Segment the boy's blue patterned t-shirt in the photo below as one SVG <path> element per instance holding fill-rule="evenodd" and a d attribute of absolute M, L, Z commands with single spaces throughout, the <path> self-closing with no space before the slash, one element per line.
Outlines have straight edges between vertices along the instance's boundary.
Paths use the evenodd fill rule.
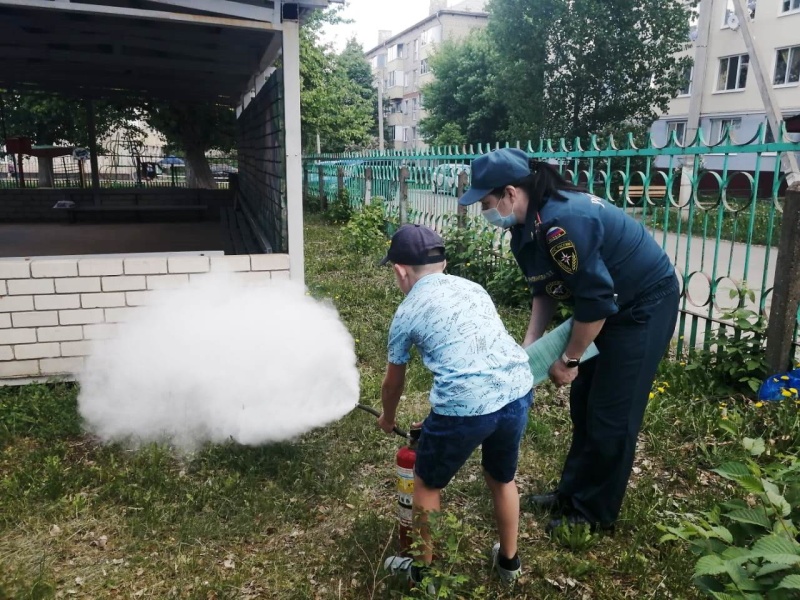
<path fill-rule="evenodd" d="M 442 274 L 429 274 L 418 281 L 397 309 L 389 331 L 388 362 L 399 365 L 408 363 L 412 344 L 418 348 L 424 364 L 435 375 L 430 397 L 431 406 L 437 414 L 453 416 L 474 416 L 492 413 L 521 397 L 531 390 L 533 382 L 526 353 L 507 332 L 488 293 L 479 285 L 459 277 Z"/>

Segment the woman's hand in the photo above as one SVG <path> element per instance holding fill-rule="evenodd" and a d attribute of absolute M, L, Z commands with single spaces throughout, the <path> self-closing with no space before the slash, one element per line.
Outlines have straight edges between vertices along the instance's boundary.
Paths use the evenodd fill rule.
<path fill-rule="evenodd" d="M 557 359 L 551 366 L 549 370 L 549 375 L 551 380 L 558 388 L 572 383 L 578 374 L 578 367 L 569 368 L 561 359 Z"/>

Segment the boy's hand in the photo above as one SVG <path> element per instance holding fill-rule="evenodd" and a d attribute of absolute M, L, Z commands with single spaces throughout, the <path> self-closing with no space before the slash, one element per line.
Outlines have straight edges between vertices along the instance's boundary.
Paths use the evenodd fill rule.
<path fill-rule="evenodd" d="M 381 413 L 377 420 L 378 421 L 378 425 L 385 433 L 390 434 L 392 433 L 396 423 L 394 419 L 390 420 L 386 417 L 384 413 Z"/>
<path fill-rule="evenodd" d="M 558 387 L 560 387 L 571 383 L 578 376 L 578 368 L 576 367 L 571 368 L 566 366 L 562 360 L 558 359 L 550 366 L 549 374 L 551 381 Z"/>

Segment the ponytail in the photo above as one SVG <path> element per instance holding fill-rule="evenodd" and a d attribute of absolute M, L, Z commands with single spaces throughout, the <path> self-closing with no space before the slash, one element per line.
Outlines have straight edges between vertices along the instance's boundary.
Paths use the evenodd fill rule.
<path fill-rule="evenodd" d="M 518 181 L 507 184 L 516 187 L 522 188 L 528 196 L 531 208 L 538 210 L 549 200 L 553 199 L 561 201 L 569 200 L 562 192 L 577 192 L 588 193 L 586 189 L 573 184 L 563 177 L 557 169 L 548 163 L 530 158 L 529 163 L 531 174 Z M 492 191 L 494 195 L 502 196 L 505 185 Z"/>

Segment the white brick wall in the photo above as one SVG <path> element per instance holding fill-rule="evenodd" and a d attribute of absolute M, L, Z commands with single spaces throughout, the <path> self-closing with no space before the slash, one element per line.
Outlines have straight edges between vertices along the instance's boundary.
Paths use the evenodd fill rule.
<path fill-rule="evenodd" d="M 118 323 L 128 320 L 138 309 L 152 300 L 154 291 L 178 288 L 210 272 L 228 272 L 245 281 L 256 283 L 290 278 L 288 255 L 212 256 L 184 254 L 146 254 L 125 256 L 58 258 L 0 258 L 0 384 L 18 379 L 71 375 L 80 370 L 94 340 L 106 339 L 114 335 Z"/>

